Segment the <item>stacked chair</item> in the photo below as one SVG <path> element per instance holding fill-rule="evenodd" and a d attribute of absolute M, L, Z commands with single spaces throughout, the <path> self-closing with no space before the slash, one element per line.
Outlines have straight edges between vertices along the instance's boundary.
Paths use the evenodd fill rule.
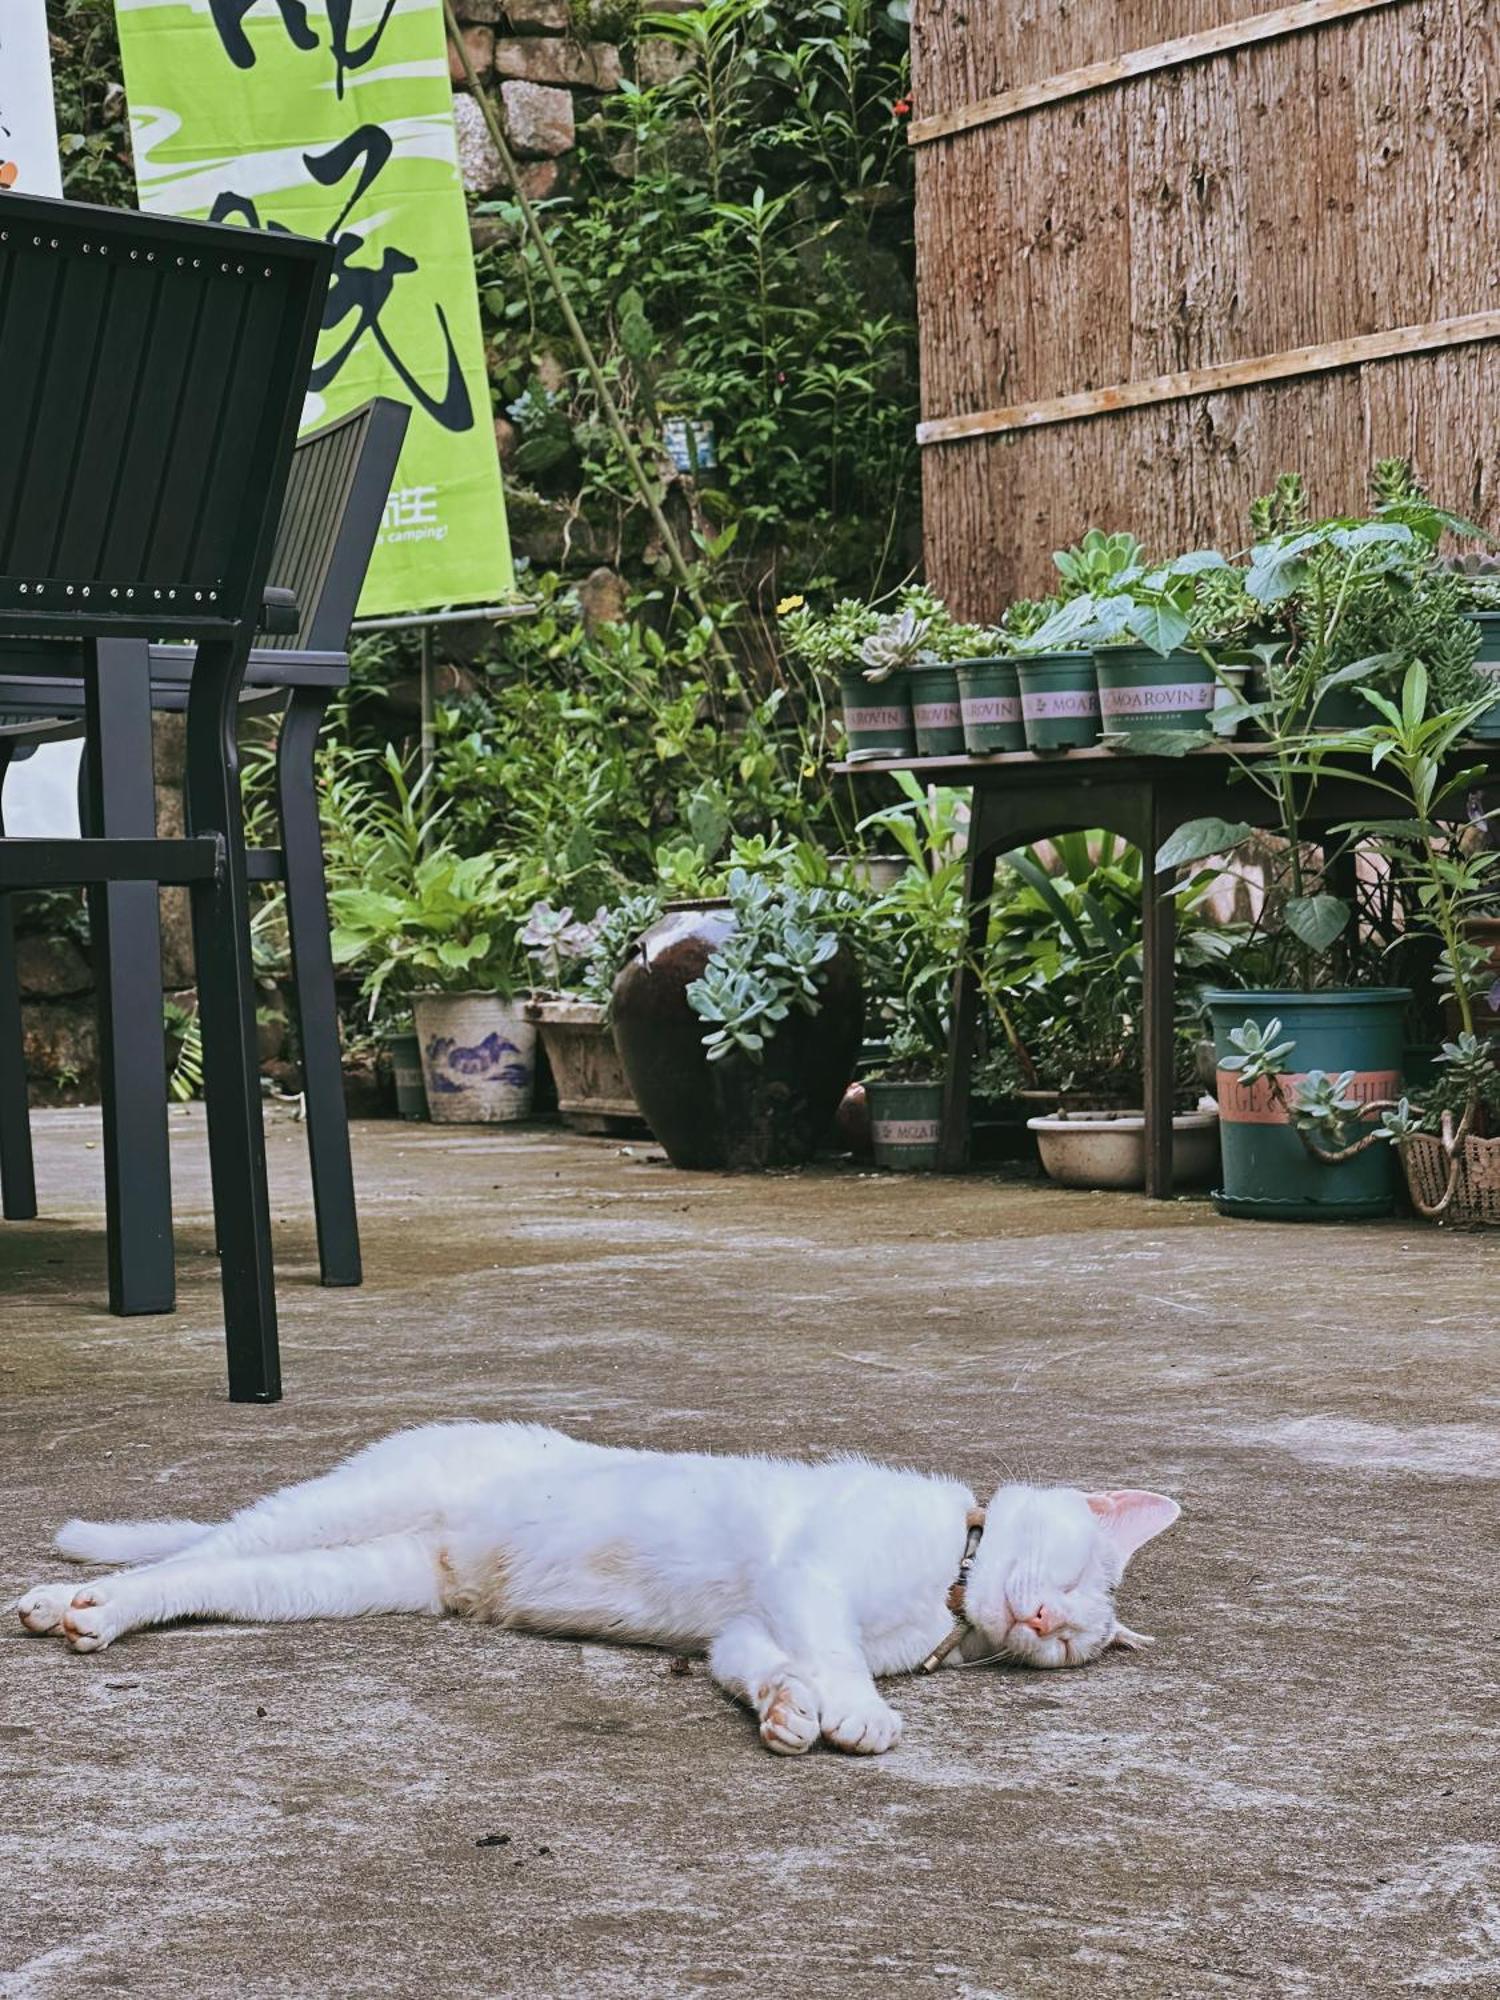
<path fill-rule="evenodd" d="M 117 1312 L 169 1311 L 174 1298 L 157 887 L 184 883 L 191 897 L 216 1237 L 221 1262 L 230 1398 L 274 1402 L 280 1383 L 249 917 L 251 879 L 286 880 L 324 1282 L 358 1283 L 359 1250 L 342 1094 L 312 758 L 328 696 L 347 678 L 346 635 L 390 483 L 407 411 L 380 401 L 293 447 L 331 267 L 327 246 L 306 240 L 9 195 L 0 197 L 0 709 L 0 766 L 39 737 L 82 726 L 86 746 L 80 835 L 0 840 L 0 1171 L 7 1217 L 36 1212 L 8 891 L 58 885 L 87 886 L 99 997 L 110 1303 Z M 245 700 L 285 701 L 276 759 L 282 848 L 247 854 L 240 807 L 237 729 Z M 185 838 L 157 837 L 152 772 L 152 707 L 186 710 Z"/>

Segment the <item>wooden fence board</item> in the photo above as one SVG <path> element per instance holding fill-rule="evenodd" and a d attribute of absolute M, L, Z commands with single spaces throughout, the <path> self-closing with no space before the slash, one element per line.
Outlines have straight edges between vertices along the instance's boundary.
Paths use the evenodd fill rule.
<path fill-rule="evenodd" d="M 923 410 L 931 422 L 1500 309 L 1493 253 L 1500 206 L 1500 11 L 1491 0 L 1414 0 L 1063 103 L 918 151 L 917 196 Z M 1492 347 L 1471 346 L 1322 373 L 1311 382 L 1242 387 L 1027 433 L 942 444 L 925 451 L 927 569 L 936 587 L 979 591 L 975 562 L 989 561 L 1014 590 L 1045 587 L 1051 551 L 1091 524 L 1136 526 L 1156 548 L 1234 535 L 1250 497 L 1287 465 L 1316 476 L 1333 506 L 1356 500 L 1377 441 L 1412 429 L 1395 402 L 1410 392 L 1423 429 L 1442 449 L 1417 452 L 1440 495 L 1471 507 L 1476 454 L 1494 456 L 1478 384 L 1495 389 Z M 1012 59 L 1038 17 L 1031 0 L 966 0 L 963 34 L 950 9 L 919 0 L 915 28 L 927 62 L 976 63 L 975 47 L 998 35 Z M 1184 33 L 1215 18 L 1165 0 L 1073 0 L 1057 32 L 1093 39 L 1084 54 L 1129 44 L 1152 28 Z"/>
<path fill-rule="evenodd" d="M 1035 82 L 914 118 L 908 130 L 909 143 L 919 146 L 1039 109 L 1046 105 L 1098 91 L 1169 68 L 1200 61 L 1258 43 L 1287 36 L 1382 7 L 1404 4 L 1404 0 L 1298 0 L 1294 3 L 1201 31 L 1043 78 Z"/>

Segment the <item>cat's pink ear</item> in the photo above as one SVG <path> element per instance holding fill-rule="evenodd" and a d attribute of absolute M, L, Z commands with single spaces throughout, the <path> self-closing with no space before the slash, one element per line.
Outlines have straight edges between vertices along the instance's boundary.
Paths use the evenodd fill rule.
<path fill-rule="evenodd" d="M 1145 1543 L 1172 1525 L 1179 1517 L 1181 1508 L 1174 1499 L 1148 1491 L 1115 1490 L 1086 1495 L 1087 1503 L 1099 1520 L 1123 1564 Z"/>

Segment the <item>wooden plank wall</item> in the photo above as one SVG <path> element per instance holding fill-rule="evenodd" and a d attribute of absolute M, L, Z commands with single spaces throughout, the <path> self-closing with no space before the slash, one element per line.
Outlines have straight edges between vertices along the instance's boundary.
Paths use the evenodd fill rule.
<path fill-rule="evenodd" d="M 917 240 L 924 420 L 976 412 L 1500 307 L 1500 13 L 1497 0 L 1400 0 L 1397 4 L 1100 89 L 918 147 Z M 928 577 L 965 618 L 994 618 L 1012 597 L 1048 588 L 1051 553 L 1091 525 L 1132 528 L 1161 553 L 1207 541 L 1240 547 L 1247 503 L 1285 468 L 1305 473 L 1319 509 L 1358 505 L 1374 457 L 1408 454 L 1437 496 L 1500 527 L 1500 341 L 1493 341 L 996 436 L 927 444 L 922 452 Z M 1268 0 L 918 0 L 912 20 L 915 120 L 1090 63 L 1266 11 Z"/>

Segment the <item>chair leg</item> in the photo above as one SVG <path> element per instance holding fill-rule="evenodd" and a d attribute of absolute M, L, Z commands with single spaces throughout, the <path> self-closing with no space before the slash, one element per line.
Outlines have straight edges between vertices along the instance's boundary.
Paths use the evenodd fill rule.
<path fill-rule="evenodd" d="M 236 733 L 238 697 L 248 656 L 248 643 L 213 641 L 198 649 L 188 702 L 185 799 L 189 829 L 194 836 L 219 835 L 223 863 L 214 879 L 192 885 L 192 909 L 215 1222 L 221 1264 L 230 1400 L 271 1404 L 280 1398 L 281 1386 L 264 1135 L 256 1044 L 255 995 Z"/>
<path fill-rule="evenodd" d="M 98 1002 L 110 1309 L 121 1316 L 169 1312 L 175 1303 L 159 901 L 155 882 L 131 882 L 91 886 L 88 901 Z M 82 809 L 85 831 L 100 838 L 155 836 L 149 647 L 141 641 L 101 640 L 85 651 L 84 674 L 88 740 Z"/>
<path fill-rule="evenodd" d="M 29 1101 L 11 901 L 9 894 L 0 894 L 0 1213 L 6 1220 L 30 1220 L 36 1217 L 35 1179 L 29 1120 Z M 11 758 L 11 746 L 0 742 L 0 837 L 4 831 L 3 785 Z"/>
<path fill-rule="evenodd" d="M 327 698 L 326 691 L 308 689 L 291 692 L 279 734 L 277 764 L 278 797 L 291 954 L 302 1065 L 321 1277 L 324 1286 L 359 1285 L 362 1269 L 343 1077 L 315 774 L 316 747 Z"/>

